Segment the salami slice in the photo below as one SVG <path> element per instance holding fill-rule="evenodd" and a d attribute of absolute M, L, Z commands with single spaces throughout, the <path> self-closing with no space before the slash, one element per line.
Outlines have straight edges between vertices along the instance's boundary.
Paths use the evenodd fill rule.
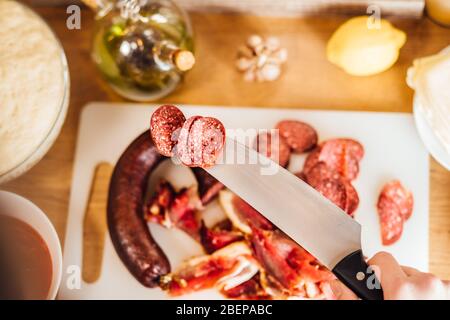
<path fill-rule="evenodd" d="M 300 121 L 292 120 L 283 120 L 278 123 L 276 127 L 279 131 L 280 136 L 284 138 L 294 153 L 302 153 L 311 149 L 315 147 L 317 143 L 318 139 L 317 133 L 313 127 L 306 123 Z"/>
<path fill-rule="evenodd" d="M 378 201 L 377 207 L 379 216 L 381 232 L 382 244 L 385 245 L 390 245 L 394 243 L 399 240 L 402 234 L 403 230 L 404 219 L 399 210 L 397 205 L 389 198 L 382 194 Z"/>
<path fill-rule="evenodd" d="M 359 204 L 359 198 L 357 192 L 351 183 L 347 180 L 343 178 L 335 171 L 322 162 L 318 162 L 315 166 L 310 169 L 307 174 L 305 174 L 307 183 L 317 190 L 323 190 L 324 183 L 330 184 L 333 180 L 333 186 L 326 194 L 322 192 L 323 194 L 350 215 L 353 216 L 353 213 L 357 208 Z M 331 194 L 333 190 L 339 193 L 343 190 L 345 190 L 345 201 L 343 200 L 343 196 L 339 194 Z"/>
<path fill-rule="evenodd" d="M 395 243 L 401 237 L 404 222 L 412 216 L 413 206 L 413 194 L 405 188 L 398 180 L 394 180 L 384 185 L 380 194 L 377 205 L 378 212 L 380 221 L 382 241 L 383 245 L 389 245 Z"/>
<path fill-rule="evenodd" d="M 320 146 L 318 146 L 310 153 L 309 153 L 305 161 L 303 169 L 303 172 L 306 174 L 319 162 L 319 158 L 321 150 Z"/>
<path fill-rule="evenodd" d="M 335 171 L 322 162 L 318 162 L 311 168 L 305 173 L 307 182 L 314 188 L 323 182 L 322 181 L 322 180 L 327 179 L 340 180 L 341 178 L 339 174 Z"/>
<path fill-rule="evenodd" d="M 355 216 L 353 214 L 358 207 L 359 205 L 359 197 L 357 191 L 349 181 L 344 180 L 344 184 L 346 189 L 346 205 L 344 210 L 351 216 Z"/>
<path fill-rule="evenodd" d="M 294 174 L 296 175 L 296 176 L 305 182 L 307 182 L 306 174 L 302 171 Z"/>
<path fill-rule="evenodd" d="M 405 221 L 411 217 L 413 209 L 413 197 L 412 193 L 403 186 L 399 180 L 393 180 L 385 185 L 381 191 L 381 195 L 387 198 L 391 201 L 395 203 L 400 213 L 403 217 Z"/>
<path fill-rule="evenodd" d="M 220 155 L 225 143 L 225 128 L 223 125 L 218 119 L 210 117 L 203 117 L 194 122 L 191 132 L 190 140 L 191 150 L 193 154 L 194 166 L 205 167 L 213 166 Z"/>
<path fill-rule="evenodd" d="M 331 139 L 322 143 L 320 153 L 318 160 L 327 164 L 331 168 L 339 173 L 343 178 L 350 180 L 354 180 L 357 176 L 359 172 L 359 162 L 362 158 L 364 154 L 364 149 L 360 143 L 351 139 Z"/>
<path fill-rule="evenodd" d="M 150 122 L 150 131 L 152 139 L 160 154 L 168 157 L 173 156 L 173 149 L 177 142 L 177 136 L 179 131 L 186 119 L 182 112 L 176 106 L 170 105 L 162 105 L 152 115 Z"/>
<path fill-rule="evenodd" d="M 190 137 L 191 139 L 191 130 L 194 122 L 201 118 L 200 116 L 192 116 L 184 122 L 179 134 L 175 152 L 183 164 L 190 166 L 193 164 L 193 156 L 191 150 Z"/>
<path fill-rule="evenodd" d="M 259 152 L 272 160 L 276 162 L 281 166 L 286 167 L 289 161 L 291 153 L 290 148 L 284 138 L 277 134 L 270 132 L 263 132 L 258 134 L 253 143 L 253 148 Z"/>
<path fill-rule="evenodd" d="M 344 210 L 345 210 L 347 202 L 347 193 L 345 185 L 339 180 L 334 179 L 330 178 L 326 178 L 322 180 L 321 179 L 320 183 L 315 186 L 315 189 L 339 207 Z"/>
<path fill-rule="evenodd" d="M 195 167 L 209 167 L 215 164 L 222 151 L 225 141 L 225 129 L 222 123 L 218 120 L 214 118 L 197 116 L 194 116 L 186 120 L 179 134 L 177 148 L 177 154 L 182 163 L 188 166 Z"/>
<path fill-rule="evenodd" d="M 351 139 L 342 139 L 345 141 L 347 149 L 347 153 L 354 157 L 359 161 L 361 161 L 364 156 L 364 147 L 358 141 Z"/>

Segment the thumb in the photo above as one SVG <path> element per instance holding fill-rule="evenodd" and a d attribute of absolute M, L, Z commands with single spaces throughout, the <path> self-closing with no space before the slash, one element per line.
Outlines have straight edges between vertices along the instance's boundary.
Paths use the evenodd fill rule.
<path fill-rule="evenodd" d="M 338 280 L 333 280 L 330 284 L 332 290 L 337 300 L 358 300 L 358 297 L 349 289 L 341 282 Z"/>

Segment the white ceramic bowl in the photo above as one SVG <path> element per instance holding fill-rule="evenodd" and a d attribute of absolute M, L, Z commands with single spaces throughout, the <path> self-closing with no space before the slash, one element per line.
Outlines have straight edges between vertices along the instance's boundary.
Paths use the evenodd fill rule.
<path fill-rule="evenodd" d="M 26 159 L 18 163 L 11 169 L 0 175 L 0 184 L 4 183 L 18 177 L 27 171 L 43 158 L 55 141 L 61 130 L 66 117 L 69 104 L 70 92 L 70 81 L 69 70 L 67 60 L 62 46 L 55 34 L 53 32 L 54 39 L 60 48 L 60 57 L 61 61 L 64 85 L 64 94 L 59 106 L 58 114 L 54 122 L 51 124 L 49 132 L 39 144 L 36 149 L 31 152 Z M 45 24 L 52 30 L 44 20 L 30 8 L 22 4 L 28 10 L 32 11 L 36 18 L 41 20 Z"/>
<path fill-rule="evenodd" d="M 414 95 L 413 106 L 413 112 L 417 130 L 425 146 L 435 160 L 448 170 L 450 170 L 450 155 L 443 146 L 437 138 L 435 134 L 430 126 L 426 120 L 423 114 L 419 105 L 419 99 Z"/>
<path fill-rule="evenodd" d="M 47 298 L 49 300 L 55 299 L 60 285 L 62 273 L 62 251 L 58 236 L 52 224 L 43 211 L 40 209 L 30 201 L 22 197 L 12 193 L 4 191 L 0 191 L 0 213 L 20 220 L 28 224 L 39 233 L 45 242 L 49 250 L 52 261 L 52 283 Z"/>

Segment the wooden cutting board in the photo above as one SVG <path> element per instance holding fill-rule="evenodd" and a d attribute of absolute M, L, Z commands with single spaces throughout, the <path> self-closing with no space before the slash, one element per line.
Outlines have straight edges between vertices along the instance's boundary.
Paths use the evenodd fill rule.
<path fill-rule="evenodd" d="M 402 264 L 412 266 L 424 271 L 428 270 L 428 214 L 429 182 L 429 157 L 417 134 L 411 113 L 386 113 L 243 108 L 232 108 L 201 106 L 182 106 L 186 116 L 199 114 L 217 117 L 222 120 L 227 128 L 272 128 L 281 119 L 298 119 L 308 122 L 318 130 L 320 140 L 336 137 L 352 137 L 364 144 L 366 155 L 362 161 L 360 175 L 355 182 L 361 201 L 355 219 L 362 224 L 364 253 L 369 256 L 380 250 L 390 251 Z M 83 228 L 86 212 L 88 200 L 95 189 L 91 185 L 98 164 L 105 162 L 114 164 L 131 141 L 148 128 L 150 116 L 155 106 L 126 104 L 90 103 L 82 112 L 75 159 L 64 253 L 64 271 L 70 266 L 81 267 L 83 260 Z M 73 273 L 64 274 L 59 295 L 60 299 L 167 299 L 167 295 L 159 289 L 149 289 L 142 286 L 131 276 L 114 251 L 110 238 L 106 234 L 100 271 L 98 279 L 89 283 L 82 281 L 80 288 L 71 289 L 65 284 L 73 279 Z M 402 238 L 392 246 L 382 247 L 378 219 L 375 206 L 380 189 L 384 182 L 395 178 L 400 179 L 414 194 L 415 205 L 413 216 L 406 222 Z M 167 230 L 155 225 L 150 225 L 151 231 L 169 257 L 172 267 L 176 267 L 182 260 L 202 252 L 200 246 L 183 233 L 176 230 Z M 189 169 L 166 162 L 159 168 L 152 179 L 151 183 L 164 176 L 178 187 L 191 185 L 195 181 Z M 222 297 L 212 289 L 181 297 L 188 299 L 217 299 Z M 305 156 L 295 156 L 288 169 L 299 172 Z M 213 216 L 220 213 L 219 205 L 213 203 L 207 210 L 208 215 Z"/>

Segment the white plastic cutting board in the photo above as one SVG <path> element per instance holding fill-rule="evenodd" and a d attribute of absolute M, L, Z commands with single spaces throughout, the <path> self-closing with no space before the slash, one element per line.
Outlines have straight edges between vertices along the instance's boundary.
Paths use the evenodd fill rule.
<path fill-rule="evenodd" d="M 415 267 L 426 272 L 428 268 L 429 157 L 415 129 L 412 114 L 359 112 L 328 111 L 192 106 L 181 106 L 187 117 L 193 115 L 213 116 L 219 118 L 227 128 L 258 129 L 271 129 L 280 119 L 298 119 L 310 123 L 318 132 L 320 141 L 336 137 L 350 137 L 358 140 L 364 145 L 366 153 L 361 163 L 360 174 L 354 184 L 360 196 L 360 204 L 355 217 L 363 225 L 363 250 L 368 257 L 381 250 L 390 251 L 402 264 Z M 85 107 L 82 113 L 76 152 L 64 253 L 64 272 L 59 295 L 59 299 L 167 299 L 167 295 L 159 289 L 148 289 L 139 284 L 126 269 L 113 248 L 110 238 L 106 236 L 102 270 L 99 280 L 92 284 L 81 283 L 81 288 L 74 288 L 74 270 L 82 267 L 82 222 L 95 166 L 103 160 L 114 164 L 125 149 L 139 134 L 148 129 L 150 116 L 155 106 L 126 104 L 92 103 Z M 381 243 L 376 203 L 379 192 L 384 183 L 394 178 L 399 180 L 414 193 L 414 211 L 412 216 L 405 224 L 402 238 L 392 246 L 384 247 Z M 201 253 L 201 247 L 182 232 L 151 225 L 151 231 L 168 256 L 173 269 L 185 258 Z M 178 187 L 191 185 L 195 180 L 188 169 L 167 163 L 155 175 L 163 175 Z M 188 299 L 214 299 L 222 297 L 212 289 L 181 297 Z M 297 156 L 290 163 L 289 170 L 300 171 L 305 156 Z M 207 212 L 220 212 L 216 203 Z"/>

